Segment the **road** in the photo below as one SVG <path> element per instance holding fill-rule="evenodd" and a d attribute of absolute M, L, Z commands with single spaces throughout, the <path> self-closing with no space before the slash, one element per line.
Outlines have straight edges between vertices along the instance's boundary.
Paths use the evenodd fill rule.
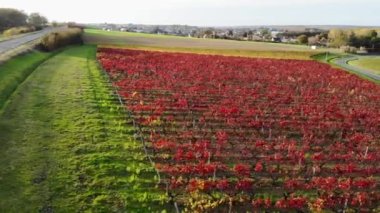
<path fill-rule="evenodd" d="M 380 81 L 380 75 L 375 74 L 369 70 L 362 68 L 350 65 L 349 66 L 349 61 L 357 60 L 361 57 L 364 57 L 362 56 L 355 56 L 351 55 L 346 57 L 336 59 L 332 61 L 335 64 L 350 71 L 363 75 L 375 80 Z"/>
<path fill-rule="evenodd" d="M 19 37 L 3 41 L 0 42 L 0 55 L 7 52 L 12 50 L 25 44 L 36 40 L 49 33 L 53 31 L 56 31 L 60 29 L 61 28 L 49 28 L 29 34 Z"/>

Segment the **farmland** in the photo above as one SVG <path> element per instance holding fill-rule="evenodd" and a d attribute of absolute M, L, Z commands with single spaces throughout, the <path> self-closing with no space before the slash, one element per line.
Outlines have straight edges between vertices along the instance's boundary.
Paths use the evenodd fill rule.
<path fill-rule="evenodd" d="M 380 74 L 380 57 L 378 56 L 374 56 L 372 57 L 364 57 L 357 59 L 359 60 L 350 61 L 349 64 L 351 65 L 360 67 L 365 68 L 369 70 L 371 70 L 376 74 Z"/>
<path fill-rule="evenodd" d="M 276 211 L 335 211 L 350 210 L 371 212 L 379 210 L 380 193 L 379 188 L 379 172 L 380 92 L 378 85 L 324 64 L 312 61 L 264 59 L 253 59 L 238 57 L 231 57 L 121 49 L 101 48 L 98 52 L 98 59 L 118 89 L 118 93 L 124 98 L 126 108 L 130 110 L 141 134 L 145 136 L 146 146 L 161 176 L 159 184 L 179 210 L 193 211 L 240 212 L 256 209 Z"/>
<path fill-rule="evenodd" d="M 380 15 L 380 4 L 374 4 L 375 0 L 348 1 L 302 0 L 222 1 L 209 0 L 81 1 L 53 1 L 0 0 L 0 213 L 380 213 Z"/>
<path fill-rule="evenodd" d="M 324 49 L 316 50 L 311 50 L 308 46 L 260 42 L 249 42 L 222 40 L 204 39 L 180 37 L 176 36 L 157 35 L 137 33 L 117 32 L 108 32 L 99 30 L 87 29 L 85 31 L 84 39 L 87 44 L 94 44 L 107 47 L 113 47 L 133 49 L 144 50 L 162 51 L 191 53 L 224 55 L 229 56 L 243 56 L 247 57 L 300 59 L 309 60 L 312 55 L 322 52 Z"/>
<path fill-rule="evenodd" d="M 158 35 L 108 32 L 87 30 L 84 36 L 86 45 L 66 47 L 52 52 L 32 51 L 14 58 L 0 65 L 0 140 L 2 147 L 0 151 L 0 212 L 76 212 L 198 212 L 295 211 L 359 211 L 375 212 L 379 210 L 379 119 L 380 93 L 378 85 L 346 72 L 312 60 L 310 56 L 317 53 L 301 46 L 251 42 L 217 41 Z M 314 58 L 323 61 L 325 56 L 321 54 Z M 141 42 L 157 42 L 144 46 Z M 330 54 L 330 59 L 340 55 Z M 201 46 L 192 47 L 193 42 Z"/>

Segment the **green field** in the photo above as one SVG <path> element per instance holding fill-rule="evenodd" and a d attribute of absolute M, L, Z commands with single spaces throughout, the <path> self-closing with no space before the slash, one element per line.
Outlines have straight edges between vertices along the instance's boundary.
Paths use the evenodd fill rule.
<path fill-rule="evenodd" d="M 373 73 L 378 74 L 380 74 L 380 56 L 372 56 L 368 57 L 361 57 L 357 60 L 350 61 L 349 64 L 355 66 L 359 67 L 373 71 Z"/>
<path fill-rule="evenodd" d="M 202 39 L 163 35 L 157 35 L 138 33 L 116 32 L 109 32 L 100 30 L 86 29 L 84 37 L 86 43 L 91 44 L 95 44 L 103 46 L 134 49 L 177 52 L 186 52 L 204 54 L 216 54 L 232 56 L 243 56 L 250 57 L 273 58 L 300 59 L 309 60 L 311 56 L 319 53 L 324 50 L 311 50 L 308 46 L 261 42 L 224 40 L 214 39 Z"/>
<path fill-rule="evenodd" d="M 141 143 L 134 139 L 134 129 L 129 118 L 124 113 L 105 77 L 99 69 L 95 60 L 96 46 L 82 46 L 69 48 L 51 58 L 36 68 L 33 72 L 13 93 L 0 114 L 0 169 L 0 212 L 127 212 L 154 212 L 162 209 L 161 202 L 165 200 L 165 195 L 155 189 L 156 181 L 154 169 L 147 159 Z M 7 82 L 12 81 L 12 77 L 25 67 L 34 67 L 37 59 L 46 58 L 46 54 L 35 52 L 13 59 L 8 65 L 15 72 L 0 76 L 0 80 Z M 23 60 L 26 56 L 30 60 Z"/>

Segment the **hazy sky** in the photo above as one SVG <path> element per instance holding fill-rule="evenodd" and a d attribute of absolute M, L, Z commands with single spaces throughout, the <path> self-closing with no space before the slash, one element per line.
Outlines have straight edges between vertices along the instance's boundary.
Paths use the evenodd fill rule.
<path fill-rule="evenodd" d="M 72 21 L 90 23 L 130 23 L 153 24 L 182 24 L 206 26 L 249 25 L 307 25 L 328 24 L 333 25 L 337 24 L 352 25 L 380 25 L 380 0 L 104 0 L 100 1 L 90 0 L 0 0 L 0 7 L 8 7 L 17 8 L 29 13 L 32 12 L 39 12 L 46 16 L 51 20 L 62 21 Z"/>

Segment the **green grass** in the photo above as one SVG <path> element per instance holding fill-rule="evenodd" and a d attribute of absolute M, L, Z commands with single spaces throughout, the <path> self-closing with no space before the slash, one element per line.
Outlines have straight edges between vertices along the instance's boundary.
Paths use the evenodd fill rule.
<path fill-rule="evenodd" d="M 54 54 L 52 53 L 46 53 L 36 51 L 29 53 L 24 55 L 17 57 L 6 62 L 0 66 L 0 110 L 10 96 L 16 89 L 18 85 L 26 79 L 35 68 L 48 58 Z"/>
<path fill-rule="evenodd" d="M 162 192 L 155 188 L 156 183 L 154 169 L 147 159 L 140 143 L 134 139 L 134 129 L 131 124 L 131 120 L 126 118 L 121 106 L 116 102 L 112 89 L 97 66 L 95 59 L 96 46 L 83 46 L 70 48 L 48 60 L 37 68 L 18 88 L 7 103 L 0 117 L 0 190 L 0 212 L 141 212 L 155 212 L 164 207 L 160 205 L 166 198 Z M 24 66 L 34 64 L 24 61 Z"/>
<path fill-rule="evenodd" d="M 346 57 L 348 55 L 345 53 L 328 53 L 326 56 L 326 53 L 320 53 L 322 54 L 313 55 L 311 58 L 314 60 L 316 60 L 322 63 L 327 63 L 333 67 L 335 68 L 342 69 L 350 73 L 358 76 L 363 79 L 368 80 L 377 84 L 380 84 L 380 81 L 378 81 L 362 74 L 349 70 L 338 65 L 334 63 L 334 60 L 342 57 Z"/>
<path fill-rule="evenodd" d="M 378 57 L 371 57 L 361 58 L 358 60 L 354 60 L 349 62 L 350 65 L 359 67 L 373 71 L 373 73 L 378 74 L 380 74 L 380 56 L 376 56 Z"/>
<path fill-rule="evenodd" d="M 311 56 L 312 59 L 315 60 L 322 62 L 328 62 L 328 63 L 337 58 L 343 57 L 346 54 L 337 53 L 333 53 L 327 52 L 329 53 L 323 52 L 325 53 L 322 53 L 314 55 Z"/>
<path fill-rule="evenodd" d="M 310 60 L 311 56 L 324 50 L 317 50 L 315 51 L 306 46 L 275 43 L 260 42 L 237 41 L 217 39 L 201 39 L 164 35 L 160 35 L 139 33 L 117 32 L 112 31 L 110 32 L 92 29 L 86 29 L 84 37 L 86 43 L 110 47 L 136 49 L 158 51 L 179 52 L 203 54 L 213 54 L 231 56 L 256 57 L 261 58 L 295 59 Z"/>

